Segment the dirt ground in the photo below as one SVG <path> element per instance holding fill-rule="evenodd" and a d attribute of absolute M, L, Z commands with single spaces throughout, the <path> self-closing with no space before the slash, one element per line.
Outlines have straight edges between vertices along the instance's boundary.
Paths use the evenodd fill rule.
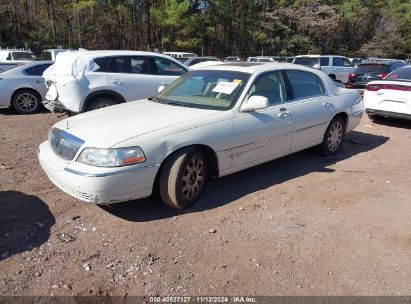
<path fill-rule="evenodd" d="M 411 122 L 384 119 L 373 123 L 365 116 L 360 126 L 347 137 L 343 151 L 333 158 L 323 158 L 313 150 L 304 151 L 209 183 L 203 199 L 189 210 L 175 211 L 156 201 L 140 200 L 104 207 L 83 203 L 55 188 L 42 171 L 37 161 L 37 146 L 46 139 L 51 125 L 61 118 L 46 112 L 29 116 L 18 115 L 5 107 L 0 112 L 0 295 L 226 295 L 411 295 Z"/>

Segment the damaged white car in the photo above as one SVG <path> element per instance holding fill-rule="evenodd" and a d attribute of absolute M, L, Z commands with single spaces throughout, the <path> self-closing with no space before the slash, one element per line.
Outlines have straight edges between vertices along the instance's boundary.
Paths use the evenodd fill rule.
<path fill-rule="evenodd" d="M 87 202 L 106 204 L 148 197 L 157 189 L 166 204 L 176 208 L 186 208 L 200 198 L 209 177 L 220 177 L 317 145 L 328 155 L 338 153 L 346 134 L 359 124 L 363 111 L 363 103 L 357 91 L 336 87 L 331 79 L 323 72 L 297 65 L 268 63 L 263 65 L 234 63 L 210 67 L 189 72 L 161 91 L 156 97 L 133 103 L 127 103 L 75 116 L 59 122 L 49 131 L 49 139 L 39 146 L 39 158 L 41 166 L 53 183 L 69 194 Z"/>
<path fill-rule="evenodd" d="M 44 106 L 51 111 L 65 111 L 79 113 L 113 105 L 154 96 L 157 92 L 157 88 L 161 85 L 167 85 L 188 71 L 187 67 L 175 60 L 167 56 L 155 53 L 134 51 L 70 51 L 57 54 L 56 61 L 43 75 L 46 80 L 48 91 L 43 102 Z"/>

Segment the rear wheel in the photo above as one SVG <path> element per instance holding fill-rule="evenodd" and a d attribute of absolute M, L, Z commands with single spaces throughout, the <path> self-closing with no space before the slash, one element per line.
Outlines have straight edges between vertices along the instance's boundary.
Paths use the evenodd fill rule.
<path fill-rule="evenodd" d="M 41 99 L 40 95 L 36 92 L 32 90 L 28 89 L 24 89 L 17 91 L 14 95 L 12 101 L 12 107 L 17 111 L 22 114 L 32 114 L 37 112 L 40 108 L 41 103 Z"/>
<path fill-rule="evenodd" d="M 204 189 L 207 175 L 207 165 L 205 155 L 200 149 L 194 148 L 187 148 L 179 151 L 166 160 L 166 162 L 160 174 L 159 187 L 161 198 L 166 204 L 174 208 L 181 209 L 187 208 L 199 199 Z"/>
<path fill-rule="evenodd" d="M 86 106 L 86 111 L 90 111 L 110 106 L 117 104 L 114 100 L 108 97 L 102 96 L 100 97 L 96 97 L 89 101 Z"/>
<path fill-rule="evenodd" d="M 345 136 L 346 124 L 345 119 L 339 116 L 337 116 L 332 120 L 327 129 L 324 135 L 323 141 L 320 146 L 320 150 L 324 155 L 328 156 L 336 154 L 342 147 Z"/>

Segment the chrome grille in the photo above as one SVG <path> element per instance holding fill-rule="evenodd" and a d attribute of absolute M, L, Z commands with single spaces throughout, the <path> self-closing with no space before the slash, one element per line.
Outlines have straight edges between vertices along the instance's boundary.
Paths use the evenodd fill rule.
<path fill-rule="evenodd" d="M 84 141 L 64 131 L 57 128 L 53 128 L 49 133 L 49 142 L 53 151 L 61 158 L 67 160 L 72 160 L 75 156 L 77 152 L 84 143 Z"/>

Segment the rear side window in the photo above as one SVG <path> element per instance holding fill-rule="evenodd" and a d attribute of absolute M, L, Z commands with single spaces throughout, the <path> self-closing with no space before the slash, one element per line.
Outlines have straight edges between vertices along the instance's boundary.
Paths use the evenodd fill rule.
<path fill-rule="evenodd" d="M 97 64 L 98 68 L 93 72 L 106 72 L 107 68 L 108 65 L 110 61 L 110 57 L 100 57 L 102 58 L 98 58 L 94 59 L 94 62 Z"/>
<path fill-rule="evenodd" d="M 117 57 L 112 57 L 108 65 L 107 72 L 112 73 L 120 73 L 141 74 L 152 74 L 146 57 L 142 56 L 119 56 Z"/>
<path fill-rule="evenodd" d="M 407 67 L 400 68 L 397 70 L 388 75 L 385 79 L 389 79 L 396 80 L 396 79 L 401 80 L 411 80 L 411 67 Z"/>
<path fill-rule="evenodd" d="M 25 74 L 31 76 L 36 76 L 36 75 L 35 71 L 33 67 L 31 67 L 25 70 L 24 71 Z"/>
<path fill-rule="evenodd" d="M 325 87 L 321 79 L 316 75 L 312 73 L 303 71 L 294 71 L 288 70 L 290 71 L 285 71 L 291 87 L 293 96 L 293 99 L 308 98 L 313 96 L 322 95 L 326 93 Z"/>
<path fill-rule="evenodd" d="M 339 57 L 333 57 L 333 66 L 350 67 L 352 66 L 351 62 L 348 59 Z"/>
<path fill-rule="evenodd" d="M 321 62 L 321 66 L 329 66 L 329 57 L 321 57 L 320 62 Z"/>
<path fill-rule="evenodd" d="M 186 74 L 186 70 L 169 60 L 164 58 L 153 58 L 155 66 L 159 75 L 179 76 L 184 74 L 185 72 Z"/>
<path fill-rule="evenodd" d="M 38 65 L 33 67 L 34 72 L 36 76 L 42 76 L 44 71 L 52 64 L 41 64 L 43 65 Z"/>

